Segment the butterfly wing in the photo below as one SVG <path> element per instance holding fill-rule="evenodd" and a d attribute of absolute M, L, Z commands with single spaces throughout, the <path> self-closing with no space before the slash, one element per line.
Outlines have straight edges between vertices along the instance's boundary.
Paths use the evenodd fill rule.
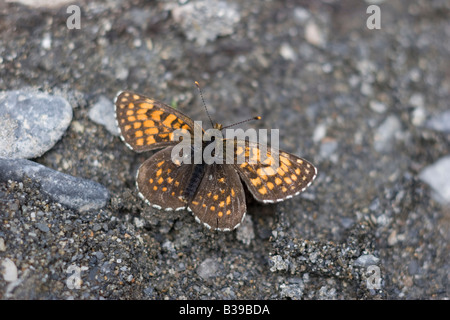
<path fill-rule="evenodd" d="M 245 215 L 246 211 L 246 207 L 244 190 L 238 174 L 232 165 L 222 164 L 224 165 L 212 164 L 207 166 L 203 178 L 193 199 L 189 204 L 189 208 L 193 213 L 197 221 L 204 224 L 208 229 L 212 228 L 221 231 L 230 231 L 238 227 Z"/>
<path fill-rule="evenodd" d="M 122 139 L 130 149 L 138 152 L 142 152 L 165 147 L 176 144 L 180 141 L 174 137 L 173 132 L 178 129 L 188 131 L 193 137 L 194 131 L 194 123 L 192 119 L 171 107 L 159 101 L 134 93 L 127 91 L 123 91 L 116 96 L 115 105 L 115 111 L 117 124 L 120 130 Z"/>
<path fill-rule="evenodd" d="M 235 149 L 234 154 L 235 159 L 234 166 L 236 170 L 250 191 L 257 201 L 265 203 L 271 203 L 283 201 L 297 195 L 308 187 L 315 178 L 317 174 L 317 170 L 315 166 L 306 160 L 289 153 L 268 148 L 264 149 L 256 142 L 240 140 L 235 140 L 234 145 Z M 275 161 L 278 154 L 279 161 Z"/>
<path fill-rule="evenodd" d="M 142 164 L 137 173 L 136 182 L 140 197 L 144 199 L 149 204 L 158 209 L 164 209 L 168 211 L 175 210 L 181 210 L 186 208 L 187 204 L 180 199 L 189 181 L 193 169 L 193 165 L 177 164 L 172 161 L 171 154 L 174 147 L 167 147 L 153 155 Z"/>

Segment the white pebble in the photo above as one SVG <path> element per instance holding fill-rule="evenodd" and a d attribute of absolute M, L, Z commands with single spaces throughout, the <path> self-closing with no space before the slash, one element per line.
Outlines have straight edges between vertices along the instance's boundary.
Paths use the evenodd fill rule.
<path fill-rule="evenodd" d="M 18 278 L 18 272 L 17 268 L 15 264 L 11 259 L 7 258 L 6 258 L 2 261 L 1 265 L 2 269 L 1 272 L 3 275 L 4 280 L 7 282 L 13 282 L 17 280 Z"/>

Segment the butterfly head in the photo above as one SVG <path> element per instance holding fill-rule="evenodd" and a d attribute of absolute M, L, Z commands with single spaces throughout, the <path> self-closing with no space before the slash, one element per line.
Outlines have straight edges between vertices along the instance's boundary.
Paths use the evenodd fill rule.
<path fill-rule="evenodd" d="M 234 126 L 250 121 L 255 120 L 259 120 L 262 118 L 259 116 L 255 117 L 229 125 L 225 127 L 221 124 L 217 123 L 214 124 L 210 116 L 203 97 L 202 91 L 198 82 L 196 81 L 195 80 L 195 85 L 196 85 L 200 94 L 203 104 L 204 107 L 210 121 L 213 126 L 214 129 L 221 130 Z"/>

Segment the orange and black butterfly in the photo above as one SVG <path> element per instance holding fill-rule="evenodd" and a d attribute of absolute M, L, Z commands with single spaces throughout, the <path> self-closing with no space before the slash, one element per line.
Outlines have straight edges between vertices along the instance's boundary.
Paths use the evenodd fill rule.
<path fill-rule="evenodd" d="M 172 161 L 172 150 L 180 142 L 174 139 L 174 131 L 178 129 L 188 131 L 193 138 L 195 129 L 205 132 L 189 117 L 162 102 L 128 91 L 119 93 L 115 101 L 117 123 L 122 139 L 129 148 L 137 152 L 141 152 L 164 148 L 153 155 L 140 166 L 136 176 L 136 182 L 140 197 L 155 208 L 169 211 L 186 209 L 194 214 L 196 220 L 208 228 L 223 231 L 230 231 L 238 227 L 246 214 L 246 201 L 242 180 L 256 200 L 263 203 L 275 203 L 291 198 L 306 189 L 316 177 L 317 173 L 315 166 L 306 160 L 286 152 L 278 151 L 279 165 L 275 170 L 266 162 L 261 161 L 235 162 L 231 164 L 206 163 L 188 164 Z M 263 150 L 267 157 L 271 157 L 271 149 L 262 149 L 258 143 L 244 140 L 233 140 L 233 150 L 235 159 L 242 155 L 247 159 Z M 221 124 L 215 124 L 215 129 L 222 129 Z M 202 144 L 203 149 L 211 142 L 206 142 Z"/>

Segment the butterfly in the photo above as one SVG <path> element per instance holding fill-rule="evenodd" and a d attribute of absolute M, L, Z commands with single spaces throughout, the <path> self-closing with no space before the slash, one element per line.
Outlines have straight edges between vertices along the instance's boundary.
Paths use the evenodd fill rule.
<path fill-rule="evenodd" d="M 118 94 L 115 100 L 115 115 L 121 138 L 129 148 L 137 152 L 143 152 L 161 148 L 141 165 L 136 174 L 136 183 L 139 195 L 144 201 L 155 208 L 170 211 L 188 210 L 195 216 L 195 220 L 209 229 L 224 231 L 230 231 L 238 227 L 244 219 L 247 209 L 243 182 L 257 201 L 264 203 L 276 203 L 293 197 L 306 189 L 317 176 L 317 169 L 313 164 L 304 159 L 283 151 L 277 151 L 279 166 L 273 167 L 271 161 L 248 161 L 264 151 L 266 159 L 274 159 L 273 149 L 263 148 L 260 144 L 246 140 L 230 140 L 224 139 L 235 161 L 241 156 L 245 156 L 243 162 L 225 163 L 194 163 L 188 164 L 173 160 L 172 156 L 173 148 L 180 142 L 173 137 L 176 130 L 183 130 L 193 136 L 195 132 L 206 133 L 197 123 L 179 111 L 161 102 L 130 91 L 123 91 Z M 202 150 L 214 141 L 201 144 Z M 214 128 L 221 130 L 223 126 L 215 123 Z"/>

